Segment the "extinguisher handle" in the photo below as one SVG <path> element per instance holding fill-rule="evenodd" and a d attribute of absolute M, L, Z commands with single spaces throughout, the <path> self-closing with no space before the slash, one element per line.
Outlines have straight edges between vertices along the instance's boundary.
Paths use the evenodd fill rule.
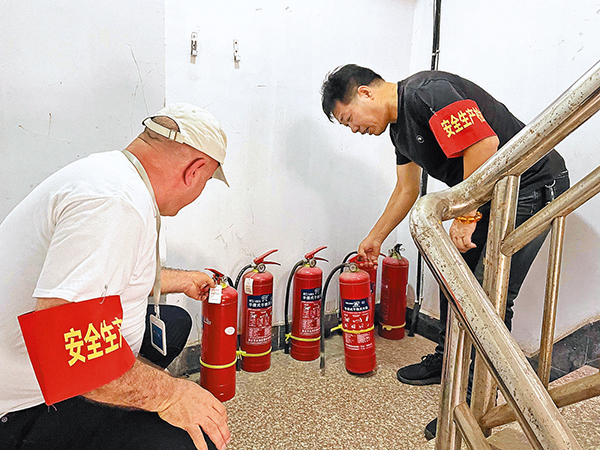
<path fill-rule="evenodd" d="M 392 257 L 396 257 L 400 258 L 402 257 L 401 252 L 406 250 L 403 248 L 401 243 L 397 243 L 393 248 L 389 250 L 389 256 Z"/>
<path fill-rule="evenodd" d="M 225 277 L 225 275 L 224 274 L 214 269 L 210 268 L 206 268 L 205 270 L 213 272 L 214 276 L 216 282 L 221 282 L 219 281 Z"/>
<path fill-rule="evenodd" d="M 358 261 L 359 254 L 358 256 L 358 254 L 354 256 L 347 260 L 348 263 L 355 263 L 360 265 L 364 261 Z M 382 253 L 380 253 L 379 256 L 387 257 L 386 256 L 386 255 Z"/>
<path fill-rule="evenodd" d="M 322 246 L 310 252 L 305 255 L 305 259 L 308 260 L 313 259 L 315 254 L 327 248 L 326 246 Z M 320 258 L 316 258 L 314 259 L 318 259 Z"/>
<path fill-rule="evenodd" d="M 330 262 L 327 259 L 319 257 L 314 257 L 313 259 L 321 261 Z"/>
<path fill-rule="evenodd" d="M 276 264 L 280 264 L 278 263 L 264 261 L 265 258 L 271 254 L 279 250 L 277 249 L 273 249 L 258 257 L 253 260 L 254 264 L 258 265 L 258 264 L 262 263 L 269 264 L 267 263 Z"/>
<path fill-rule="evenodd" d="M 270 264 L 277 265 L 281 266 L 282 265 L 278 262 L 270 261 L 262 261 L 262 264 Z"/>

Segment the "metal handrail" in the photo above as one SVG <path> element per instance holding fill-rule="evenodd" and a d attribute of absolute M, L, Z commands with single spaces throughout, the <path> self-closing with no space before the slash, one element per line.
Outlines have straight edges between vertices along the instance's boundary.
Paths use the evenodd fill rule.
<path fill-rule="evenodd" d="M 490 393 L 495 391 L 492 380 L 502 392 L 533 447 L 541 449 L 576 449 L 580 448 L 542 382 L 538 378 L 502 320 L 505 303 L 511 255 L 548 228 L 556 217 L 564 217 L 600 189 L 598 169 L 522 225 L 513 231 L 519 176 L 600 109 L 600 61 L 465 181 L 450 189 L 428 195 L 418 200 L 411 213 L 410 230 L 417 246 L 438 282 L 449 298 L 448 332 L 444 364 L 441 402 L 436 445 L 437 450 L 460 448 L 461 430 L 475 418 L 488 434 L 480 419 L 490 407 Z M 493 201 L 486 257 L 484 287 L 479 284 L 442 226 L 442 222 L 473 210 L 493 197 Z M 471 344 L 475 346 L 478 356 L 477 361 L 481 369 L 480 360 L 484 363 L 488 380 L 475 374 L 483 388 L 474 391 L 472 402 L 473 418 L 460 405 L 464 402 Z"/>

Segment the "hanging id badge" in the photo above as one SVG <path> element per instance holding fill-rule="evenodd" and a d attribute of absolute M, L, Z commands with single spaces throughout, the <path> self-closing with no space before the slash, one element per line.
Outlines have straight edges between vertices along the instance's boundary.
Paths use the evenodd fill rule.
<path fill-rule="evenodd" d="M 149 322 L 151 334 L 151 342 L 152 346 L 164 356 L 168 355 L 167 354 L 166 335 L 166 327 L 164 322 L 154 314 L 149 314 Z"/>
<path fill-rule="evenodd" d="M 153 294 L 155 305 L 155 313 L 149 315 L 150 337 L 152 346 L 164 356 L 167 356 L 166 333 L 166 327 L 164 322 L 160 319 L 159 306 L 159 302 L 161 290 L 161 280 L 160 257 L 159 247 L 160 225 L 160 212 L 158 207 L 153 189 L 143 165 L 139 161 L 132 153 L 126 150 L 121 151 L 133 165 L 143 181 L 151 196 L 156 213 L 156 227 L 157 231 L 156 248 L 156 272 L 153 290 Z"/>

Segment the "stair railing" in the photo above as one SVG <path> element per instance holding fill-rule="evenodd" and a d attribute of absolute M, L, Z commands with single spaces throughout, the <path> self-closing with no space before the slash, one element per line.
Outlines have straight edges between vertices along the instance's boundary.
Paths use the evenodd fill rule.
<path fill-rule="evenodd" d="M 565 217 L 600 191 L 600 166 L 516 229 L 514 227 L 520 175 L 600 109 L 600 61 L 467 179 L 453 188 L 430 194 L 420 199 L 411 212 L 410 229 L 417 246 L 449 300 L 449 308 L 436 446 L 437 450 L 460 450 L 462 438 L 472 449 L 491 448 L 486 439 L 493 427 L 517 419 L 534 449 L 581 449 L 557 408 L 600 394 L 600 376 L 596 375 L 547 392 L 550 367 L 565 222 Z M 540 355 L 539 378 L 503 322 L 511 257 L 516 251 L 550 228 L 552 232 Z M 484 271 L 483 286 L 479 284 L 442 226 L 442 221 L 452 219 L 478 207 L 491 199 L 492 203 Z M 472 344 L 477 352 L 471 406 L 467 406 L 466 395 Z M 496 387 L 502 392 L 508 404 L 495 407 Z"/>

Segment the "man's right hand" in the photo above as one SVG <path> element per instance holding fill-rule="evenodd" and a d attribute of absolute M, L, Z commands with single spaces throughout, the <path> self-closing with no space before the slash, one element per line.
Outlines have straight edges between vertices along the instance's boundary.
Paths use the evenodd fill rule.
<path fill-rule="evenodd" d="M 195 445 L 198 450 L 207 450 L 207 446 L 200 428 L 209 436 L 218 449 L 224 450 L 232 435 L 227 425 L 227 415 L 224 405 L 215 398 L 211 393 L 192 382 L 177 378 L 175 388 L 167 403 L 158 413 L 161 418 L 172 425 L 183 429 L 189 433 Z"/>
<path fill-rule="evenodd" d="M 358 260 L 364 267 L 371 268 L 377 265 L 377 261 L 380 254 L 381 242 L 369 236 L 367 236 L 360 244 L 358 248 Z"/>

